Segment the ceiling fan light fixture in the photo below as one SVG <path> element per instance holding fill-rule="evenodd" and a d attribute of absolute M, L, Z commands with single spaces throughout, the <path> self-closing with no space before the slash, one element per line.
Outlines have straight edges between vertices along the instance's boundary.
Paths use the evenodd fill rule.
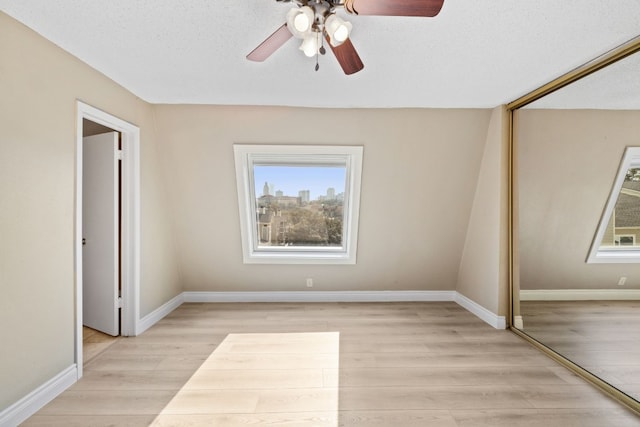
<path fill-rule="evenodd" d="M 301 49 L 307 57 L 311 57 L 315 56 L 318 52 L 319 46 L 318 37 L 318 33 L 313 32 L 306 36 L 303 41 L 300 47 L 300 51 Z"/>
<path fill-rule="evenodd" d="M 343 20 L 335 14 L 331 14 L 326 18 L 325 23 L 325 29 L 329 37 L 331 45 L 335 47 L 339 46 L 346 41 L 349 37 L 352 27 L 351 23 Z"/>
<path fill-rule="evenodd" d="M 315 19 L 315 12 L 308 6 L 303 6 L 303 7 L 291 9 L 287 14 L 287 25 L 293 35 L 298 38 L 303 38 L 310 32 Z"/>

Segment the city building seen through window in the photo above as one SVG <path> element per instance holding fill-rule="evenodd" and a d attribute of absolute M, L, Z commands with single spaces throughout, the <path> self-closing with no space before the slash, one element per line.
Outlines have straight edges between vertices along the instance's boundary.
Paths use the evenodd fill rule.
<path fill-rule="evenodd" d="M 246 145 L 236 144 L 234 148 L 244 259 L 244 263 L 355 263 L 356 255 L 362 159 L 362 147 L 346 146 L 324 146 Z"/>
<path fill-rule="evenodd" d="M 259 166 L 255 165 L 254 170 L 254 188 L 262 190 L 256 200 L 256 230 L 259 246 L 342 246 L 344 215 L 344 189 L 346 174 L 346 167 Z"/>

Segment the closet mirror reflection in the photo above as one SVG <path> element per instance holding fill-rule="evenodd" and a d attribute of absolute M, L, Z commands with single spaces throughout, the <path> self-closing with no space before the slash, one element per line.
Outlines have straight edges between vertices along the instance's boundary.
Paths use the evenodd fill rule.
<path fill-rule="evenodd" d="M 636 400 L 640 402 L 640 264 L 637 259 L 615 257 L 597 261 L 589 258 L 591 246 L 604 244 L 614 252 L 636 247 L 640 241 L 640 174 L 627 174 L 622 161 L 627 147 L 640 147 L 640 43 L 635 39 L 626 45 L 632 54 L 513 111 L 513 208 L 514 228 L 513 325 L 532 338 Z M 614 199 L 610 216 L 604 215 L 609 197 Z M 600 223 L 607 231 L 596 237 Z M 618 180 L 618 188 L 613 187 L 620 170 L 624 176 Z"/>

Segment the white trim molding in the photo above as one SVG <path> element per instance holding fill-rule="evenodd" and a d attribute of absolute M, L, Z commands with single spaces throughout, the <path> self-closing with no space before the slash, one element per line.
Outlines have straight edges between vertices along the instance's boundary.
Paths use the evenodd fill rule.
<path fill-rule="evenodd" d="M 138 323 L 136 329 L 138 335 L 144 332 L 181 305 L 184 301 L 184 293 L 181 293 L 153 311 L 142 318 Z"/>
<path fill-rule="evenodd" d="M 638 197 L 638 193 L 630 190 L 624 191 L 623 185 L 626 179 L 627 173 L 631 168 L 640 168 L 640 147 L 626 147 L 620 166 L 611 191 L 608 198 L 606 206 L 601 218 L 589 251 L 586 262 L 589 263 L 636 263 L 640 262 L 640 248 L 634 245 L 630 246 L 621 245 L 619 246 L 603 246 L 602 243 L 604 237 L 607 232 L 607 228 L 613 216 L 615 219 L 615 206 L 621 193 Z M 614 223 L 613 231 L 615 236 L 616 227 Z"/>
<path fill-rule="evenodd" d="M 521 315 L 514 315 L 514 324 L 513 326 L 518 329 L 524 329 L 524 325 L 523 318 Z"/>
<path fill-rule="evenodd" d="M 24 421 L 43 407 L 76 382 L 78 378 L 76 364 L 70 366 L 42 385 L 12 405 L 0 412 L 0 427 L 13 427 L 18 425 Z"/>
<path fill-rule="evenodd" d="M 479 304 L 472 300 L 457 292 L 456 293 L 455 302 L 475 315 L 496 329 L 506 329 L 506 318 L 503 316 L 499 316 Z"/>
<path fill-rule="evenodd" d="M 520 301 L 573 301 L 596 300 L 640 300 L 640 289 L 550 289 L 548 290 L 543 289 L 539 290 L 520 290 Z"/>
<path fill-rule="evenodd" d="M 356 264 L 357 242 L 363 148 L 362 146 L 294 145 L 261 145 L 233 144 L 243 257 L 244 264 Z M 255 176 L 256 168 L 291 166 L 298 168 L 336 168 L 344 171 L 344 184 L 342 205 L 343 210 L 341 242 L 339 246 L 325 246 L 288 244 L 283 241 L 276 245 L 272 244 L 271 231 L 267 231 L 266 243 L 258 234 L 260 211 L 264 214 L 271 208 L 271 201 L 265 201 L 263 207 L 258 204 L 257 199 L 259 194 Z M 307 183 L 303 180 L 300 184 L 302 192 Z M 271 225 L 264 223 L 265 230 L 270 230 Z M 271 197 L 276 195 L 264 193 L 264 197 Z M 288 209 L 283 208 L 279 215 L 284 211 L 286 216 Z M 293 211 L 299 210 L 302 206 L 296 207 Z M 305 208 L 302 212 L 308 212 Z"/>
<path fill-rule="evenodd" d="M 76 314 L 75 351 L 75 361 L 78 373 L 78 378 L 82 377 L 83 371 L 82 338 L 82 304 L 83 300 L 82 243 L 82 217 L 83 137 L 83 119 L 87 119 L 107 127 L 121 133 L 122 139 L 122 182 L 121 205 L 122 227 L 121 237 L 122 259 L 121 263 L 122 285 L 122 298 L 123 304 L 121 322 L 121 335 L 126 336 L 134 336 L 138 334 L 137 327 L 139 318 L 140 280 L 140 129 L 136 126 L 85 103 L 77 99 L 76 104 L 76 168 L 75 245 L 75 272 L 76 294 L 75 308 Z"/>
<path fill-rule="evenodd" d="M 305 291 L 276 291 L 274 292 L 184 292 L 184 302 L 393 302 L 416 301 L 454 301 L 456 292 L 452 291 Z"/>
<path fill-rule="evenodd" d="M 504 316 L 498 316 L 470 299 L 455 291 L 306 291 L 280 292 L 184 292 L 184 302 L 310 302 L 423 302 L 448 301 L 455 302 L 475 315 L 496 329 L 506 329 L 506 320 Z"/>

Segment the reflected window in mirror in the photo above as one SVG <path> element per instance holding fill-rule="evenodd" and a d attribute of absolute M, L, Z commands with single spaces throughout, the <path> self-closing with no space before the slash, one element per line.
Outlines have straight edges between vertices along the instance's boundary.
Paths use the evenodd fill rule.
<path fill-rule="evenodd" d="M 593 242 L 587 261 L 591 263 L 609 263 L 640 262 L 640 147 L 628 147 L 625 152 L 612 189 Z"/>
<path fill-rule="evenodd" d="M 532 95 L 512 103 L 512 246 L 511 309 L 513 329 L 599 386 L 640 413 L 640 343 L 637 332 L 640 326 L 640 146 L 640 35 L 628 44 L 541 88 Z"/>

